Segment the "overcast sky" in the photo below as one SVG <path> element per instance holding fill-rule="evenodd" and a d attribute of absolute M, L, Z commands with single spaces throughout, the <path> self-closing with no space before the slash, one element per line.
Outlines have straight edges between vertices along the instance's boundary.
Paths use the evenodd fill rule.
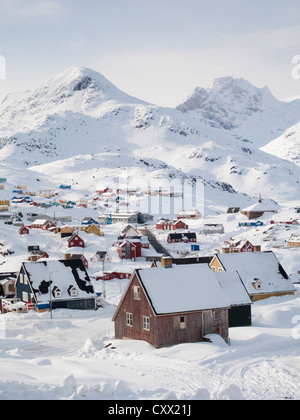
<path fill-rule="evenodd" d="M 188 97 L 196 86 L 208 87 L 215 78 L 225 76 L 243 77 L 258 87 L 267 85 L 277 98 L 281 99 L 300 95 L 300 81 L 292 77 L 293 57 L 300 54 L 300 0 L 120 0 L 0 0 L 0 54 L 6 59 L 6 80 L 0 80 L 0 97 L 11 91 L 32 89 L 70 66 L 85 66 L 100 72 L 120 89 L 133 96 L 163 106 L 176 106 Z"/>

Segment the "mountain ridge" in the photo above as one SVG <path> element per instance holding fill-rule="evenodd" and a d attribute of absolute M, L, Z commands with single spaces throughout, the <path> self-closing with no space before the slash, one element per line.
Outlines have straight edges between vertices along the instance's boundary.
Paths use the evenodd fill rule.
<path fill-rule="evenodd" d="M 295 196 L 299 187 L 299 166 L 259 149 L 284 132 L 286 124 L 299 122 L 296 117 L 300 103 L 284 104 L 276 99 L 267 88 L 257 88 L 243 79 L 225 78 L 217 79 L 212 86 L 213 96 L 206 90 L 200 89 L 200 95 L 205 96 L 203 103 L 210 106 L 210 118 L 206 118 L 202 107 L 184 112 L 179 109 L 165 108 L 139 100 L 121 91 L 98 72 L 84 67 L 70 67 L 33 91 L 22 95 L 20 100 L 14 97 L 0 103 L 0 144 L 2 165 L 8 164 L 28 168 L 87 154 L 100 156 L 104 153 L 115 153 L 120 158 L 117 167 L 125 167 L 129 163 L 125 156 L 133 156 L 138 160 L 146 158 L 159 161 L 155 170 L 167 176 L 175 171 L 182 177 L 207 180 L 210 185 L 228 185 L 225 190 L 244 194 L 271 193 L 277 198 L 281 195 L 275 188 L 281 181 L 293 191 L 290 195 Z M 249 108 L 253 100 L 259 109 Z M 282 119 L 277 118 L 284 108 L 285 115 Z M 284 186 L 282 193 L 289 194 Z M 235 124 L 226 128 L 228 122 Z"/>

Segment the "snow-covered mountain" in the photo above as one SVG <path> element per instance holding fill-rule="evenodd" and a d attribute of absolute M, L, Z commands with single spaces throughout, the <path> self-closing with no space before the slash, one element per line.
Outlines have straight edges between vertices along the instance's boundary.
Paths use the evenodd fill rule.
<path fill-rule="evenodd" d="M 283 134 L 276 139 L 273 140 L 269 143 L 260 149 L 266 152 L 274 155 L 280 158 L 285 159 L 296 164 L 300 167 L 300 122 L 286 130 Z"/>
<path fill-rule="evenodd" d="M 0 106 L 0 168 L 3 175 L 7 174 L 19 183 L 12 173 L 24 174 L 25 169 L 27 178 L 45 175 L 45 179 L 57 183 L 59 179 L 70 179 L 70 173 L 75 184 L 84 179 L 89 179 L 90 190 L 94 190 L 102 178 L 108 179 L 119 170 L 129 169 L 133 178 L 155 177 L 205 179 L 208 197 L 212 196 L 217 190 L 226 193 L 228 202 L 234 203 L 239 200 L 245 200 L 245 194 L 256 195 L 259 191 L 266 197 L 282 200 L 286 197 L 299 198 L 300 167 L 259 148 L 280 135 L 289 127 L 299 122 L 300 100 L 287 103 L 276 100 L 267 88 L 259 89 L 241 79 L 225 78 L 216 80 L 212 87 L 206 90 L 197 88 L 192 96 L 176 109 L 159 107 L 128 95 L 120 90 L 100 74 L 90 69 L 73 67 L 68 69 L 32 92 L 8 95 Z M 75 169 L 80 159 L 84 164 L 79 171 Z"/>
<path fill-rule="evenodd" d="M 197 87 L 191 95 L 181 104 L 177 106 L 178 110 L 191 115 L 197 120 L 214 127 L 230 131 L 232 135 L 241 140 L 250 142 L 256 146 L 261 146 L 281 135 L 284 130 L 300 121 L 300 98 L 287 102 L 279 101 L 273 96 L 268 87 L 258 88 L 242 78 L 237 79 L 230 77 L 223 77 L 215 80 L 213 84 L 207 89 Z"/>

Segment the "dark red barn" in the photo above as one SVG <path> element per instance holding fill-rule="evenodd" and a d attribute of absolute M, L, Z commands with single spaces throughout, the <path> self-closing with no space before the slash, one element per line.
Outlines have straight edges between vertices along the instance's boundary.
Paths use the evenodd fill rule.
<path fill-rule="evenodd" d="M 207 265 L 201 264 L 196 265 L 142 269 L 135 270 L 119 304 L 113 318 L 115 325 L 115 339 L 133 339 L 147 341 L 156 348 L 182 343 L 202 341 L 204 336 L 211 334 L 218 334 L 228 343 L 228 310 L 230 306 L 228 298 L 213 272 Z"/>

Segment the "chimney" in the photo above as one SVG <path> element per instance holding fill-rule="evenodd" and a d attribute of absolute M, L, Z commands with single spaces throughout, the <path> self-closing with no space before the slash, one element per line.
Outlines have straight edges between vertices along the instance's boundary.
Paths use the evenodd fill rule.
<path fill-rule="evenodd" d="M 258 198 L 258 203 L 262 203 L 261 194 L 260 192 Z"/>
<path fill-rule="evenodd" d="M 172 257 L 168 256 L 163 256 L 161 259 L 161 267 L 167 268 L 171 268 L 172 266 Z"/>

